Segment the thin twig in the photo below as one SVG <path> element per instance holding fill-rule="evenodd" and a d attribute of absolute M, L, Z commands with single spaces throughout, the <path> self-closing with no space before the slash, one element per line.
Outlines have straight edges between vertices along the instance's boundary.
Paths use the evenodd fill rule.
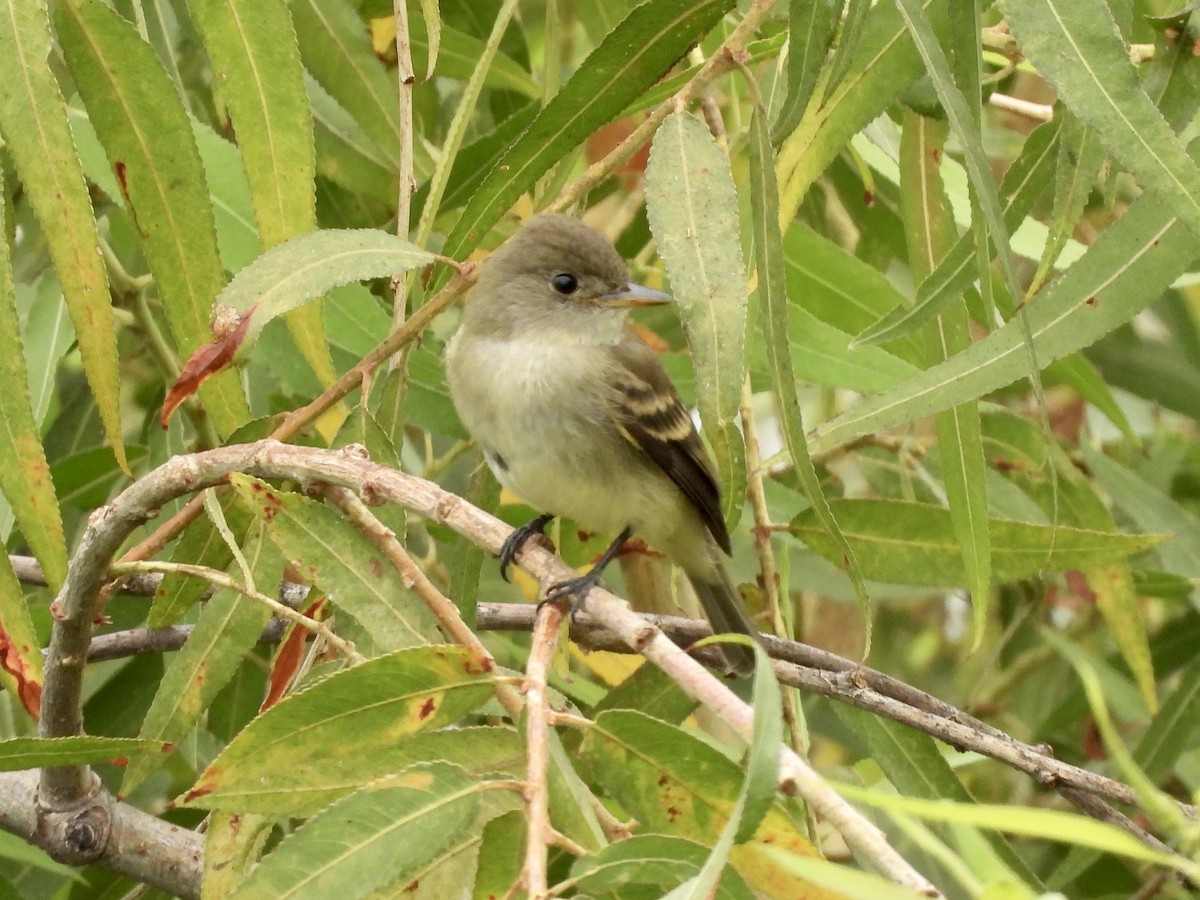
<path fill-rule="evenodd" d="M 409 240 L 412 195 L 415 190 L 415 165 L 413 135 L 413 94 L 415 79 L 412 63 L 410 32 L 406 0 L 394 0 L 393 11 L 396 30 L 395 41 L 397 60 L 398 104 L 400 138 L 396 233 L 401 239 Z M 401 272 L 392 277 L 394 286 L 392 328 L 393 332 L 402 327 L 406 317 L 408 286 L 408 272 Z"/>
<path fill-rule="evenodd" d="M 464 622 L 456 605 L 437 589 L 392 532 L 374 515 L 363 501 L 349 489 L 340 487 L 325 487 L 323 492 L 390 562 L 400 575 L 405 585 L 416 593 L 435 617 L 446 634 L 454 641 L 472 651 L 478 658 L 480 668 L 494 673 L 498 667 L 494 658 L 472 630 Z M 509 684 L 498 682 L 496 686 L 496 697 L 514 722 L 519 718 L 524 705 L 519 692 Z"/>
<path fill-rule="evenodd" d="M 225 572 L 205 566 L 165 561 L 140 561 L 131 563 L 117 563 L 112 566 L 111 572 L 119 577 L 127 573 L 141 573 L 180 574 L 204 579 L 214 586 L 231 590 L 267 607 L 274 616 L 288 620 L 312 633 L 320 636 L 354 664 L 362 663 L 366 660 L 354 647 L 352 643 L 335 634 L 326 623 L 307 616 L 233 578 Z"/>
<path fill-rule="evenodd" d="M 593 164 L 572 184 L 547 206 L 547 212 L 562 212 L 577 203 L 621 165 L 629 160 L 651 137 L 668 115 L 702 94 L 709 84 L 736 67 L 737 61 L 744 58 L 747 45 L 767 18 L 775 4 L 775 0 L 755 0 L 743 18 L 712 55 L 683 88 L 655 108 L 632 132 L 604 157 Z"/>
<path fill-rule="evenodd" d="M 855 661 L 806 644 L 764 635 L 765 648 L 774 659 L 791 665 L 778 671 L 783 682 L 840 702 L 847 702 L 921 731 L 961 749 L 980 753 L 1025 773 L 1072 800 L 1078 791 L 1124 803 L 1138 804 L 1132 788 L 1107 777 L 1055 759 L 1049 746 L 1027 744 L 943 701 L 904 682 Z M 182 625 L 159 629 L 141 628 L 96 636 L 88 649 L 88 660 L 116 658 L 137 654 L 175 650 L 182 646 L 192 626 Z M 480 603 L 477 609 L 478 630 L 531 631 L 536 611 L 527 604 Z M 622 638 L 582 611 L 571 618 L 571 640 L 588 649 L 622 653 L 632 652 Z M 705 620 L 669 616 L 643 616 L 684 649 L 712 633 Z M 32 557 L 10 556 L 22 583 L 46 584 L 40 567 Z M 151 597 L 161 576 L 149 575 L 130 578 L 123 592 Z M 277 628 L 268 625 L 259 641 L 271 643 L 278 641 Z M 285 584 L 281 593 L 303 594 L 303 586 Z M 1192 806 L 1180 803 L 1179 807 L 1188 816 L 1196 816 Z M 945 723 L 961 726 L 951 733 Z M 1076 802 L 1085 813 L 1091 810 Z"/>
<path fill-rule="evenodd" d="M 551 709 L 549 703 L 548 675 L 563 619 L 563 611 L 557 603 L 543 603 L 538 608 L 524 686 L 526 697 L 526 772 L 525 791 L 526 817 L 526 848 L 521 880 L 528 897 L 541 899 L 549 896 L 547 876 L 548 852 L 552 831 L 549 818 L 548 772 Z"/>
<path fill-rule="evenodd" d="M 428 325 L 460 296 L 475 280 L 474 266 L 462 265 L 441 292 L 425 304 L 353 367 L 310 403 L 289 413 L 268 437 L 282 441 L 289 440 L 335 405 L 363 382 L 378 365 L 417 338 Z M 183 531 L 203 510 L 203 498 L 196 497 L 123 556 L 121 561 L 128 562 L 149 559 Z"/>

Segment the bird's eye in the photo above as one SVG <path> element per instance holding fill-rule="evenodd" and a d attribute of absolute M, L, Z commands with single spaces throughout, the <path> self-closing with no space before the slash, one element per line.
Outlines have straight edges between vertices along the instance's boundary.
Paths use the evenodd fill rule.
<path fill-rule="evenodd" d="M 565 296 L 574 293 L 578 287 L 577 279 L 569 273 L 558 273 L 551 278 L 550 283 L 552 288 L 557 292 Z"/>

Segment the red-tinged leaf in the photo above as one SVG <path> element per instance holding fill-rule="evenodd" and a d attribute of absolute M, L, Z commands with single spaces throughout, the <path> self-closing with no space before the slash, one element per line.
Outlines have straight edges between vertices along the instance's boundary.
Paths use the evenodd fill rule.
<path fill-rule="evenodd" d="M 42 654 L 21 588 L 8 557 L 4 556 L 0 563 L 0 684 L 17 694 L 23 706 L 35 720 L 39 715 L 42 680 Z"/>
<path fill-rule="evenodd" d="M 185 364 L 178 378 L 166 396 L 160 416 L 160 423 L 164 429 L 168 426 L 171 415 L 187 398 L 195 394 L 201 384 L 230 365 L 246 336 L 253 312 L 253 308 L 238 317 L 236 326 L 230 331 L 197 349 Z"/>
<path fill-rule="evenodd" d="M 39 717 L 42 684 L 40 672 L 36 671 L 30 661 L 29 654 L 38 650 L 27 645 L 15 643 L 7 630 L 0 626 L 0 668 L 15 679 L 17 687 L 17 693 L 22 705 L 35 720 Z"/>
<path fill-rule="evenodd" d="M 268 679 L 268 692 L 260 707 L 260 713 L 265 711 L 276 704 L 283 696 L 291 683 L 303 660 L 308 632 L 297 624 L 292 624 L 275 657 Z M 325 604 L 325 597 L 321 596 L 304 611 L 305 616 L 315 617 Z"/>

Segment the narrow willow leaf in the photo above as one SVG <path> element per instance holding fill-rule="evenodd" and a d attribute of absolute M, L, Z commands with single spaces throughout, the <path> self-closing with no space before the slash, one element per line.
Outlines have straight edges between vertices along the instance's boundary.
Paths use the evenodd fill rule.
<path fill-rule="evenodd" d="M 800 857 L 778 849 L 767 847 L 763 854 L 767 862 L 793 878 L 810 885 L 809 890 L 826 889 L 847 900 L 912 900 L 916 896 L 913 891 L 881 876 L 819 858 Z"/>
<path fill-rule="evenodd" d="M 655 136 L 646 173 L 647 212 L 660 256 L 664 260 L 689 343 L 695 372 L 697 402 L 704 434 L 712 448 L 723 490 L 725 521 L 732 527 L 741 513 L 746 474 L 744 443 L 736 423 L 745 371 L 746 276 L 738 236 L 738 200 L 727 158 L 704 124 L 685 112 L 669 114 Z"/>
<path fill-rule="evenodd" d="M 936 414 L 936 425 L 943 480 L 954 530 L 960 544 L 962 562 L 972 603 L 974 627 L 973 649 L 977 649 L 983 636 L 990 604 L 991 557 L 986 470 L 983 452 L 979 410 L 972 400 Z M 916 277 L 925 277 L 939 264 L 955 239 L 953 219 L 949 211 L 940 173 L 947 130 L 944 123 L 911 112 L 905 112 L 900 151 L 902 206 L 911 269 Z M 929 366 L 940 363 L 971 346 L 969 317 L 964 300 L 959 300 L 926 326 L 925 334 Z"/>
<path fill-rule="evenodd" d="M 1200 729 L 1200 660 L 1194 660 L 1184 671 L 1175 689 L 1162 704 L 1160 710 L 1141 737 L 1134 755 L 1140 767 L 1156 782 L 1161 782 L 1168 776 L 1181 756 L 1196 745 L 1196 736 Z"/>
<path fill-rule="evenodd" d="M 1169 496 L 1135 473 L 1113 461 L 1089 445 L 1084 444 L 1084 457 L 1089 469 L 1112 498 L 1114 503 L 1128 514 L 1139 527 L 1172 535 L 1172 539 L 1155 550 L 1165 571 L 1191 579 L 1200 579 L 1200 520 Z M 1193 603 L 1197 602 L 1197 592 L 1193 589 Z"/>
<path fill-rule="evenodd" d="M 444 245 L 443 254 L 462 260 L 478 243 L 489 229 L 533 183 L 601 126 L 619 115 L 644 89 L 658 81 L 693 44 L 710 31 L 733 5 L 732 0 L 658 0 L 635 7 L 589 56 L 498 163 L 485 176 Z"/>
<path fill-rule="evenodd" d="M 500 43 L 516 10 L 516 0 L 507 0 L 496 13 L 494 24 L 487 40 L 471 57 L 471 67 L 459 101 L 442 143 L 441 154 L 428 185 L 428 191 L 421 213 L 415 239 L 418 246 L 427 246 L 437 215 L 441 207 L 443 195 L 454 172 L 454 167 L 486 78 L 497 64 Z"/>
<path fill-rule="evenodd" d="M 230 681 L 242 661 L 243 654 L 255 646 L 271 612 L 262 605 L 233 590 L 224 589 L 216 592 L 204 606 L 188 639 L 181 650 L 172 656 L 139 732 L 139 738 L 179 744 L 195 726 L 220 690 Z M 282 579 L 284 562 L 269 544 L 261 526 L 251 532 L 245 554 L 263 591 L 272 592 Z M 166 760 L 143 756 L 130 761 L 122 781 L 121 794 L 127 796 Z"/>
<path fill-rule="evenodd" d="M 588 780 L 599 784 L 649 831 L 683 837 L 709 845 L 714 843 L 732 811 L 742 778 L 737 765 L 715 748 L 683 730 L 658 721 L 637 711 L 613 710 L 602 714 L 585 736 L 578 762 Z M 778 882 L 778 874 L 762 854 L 763 849 L 773 845 L 800 856 L 818 855 L 795 821 L 777 804 L 772 807 L 752 837 L 732 850 L 729 858 L 753 889 L 782 895 L 805 896 L 802 884 L 787 879 Z"/>
<path fill-rule="evenodd" d="M 810 313 L 818 319 L 848 334 L 856 334 L 888 312 L 897 309 L 907 309 L 908 298 L 881 272 L 814 230 L 798 219 L 785 231 L 784 240 L 788 294 L 793 305 Z M 891 343 L 887 348 L 890 353 L 908 363 L 912 374 L 923 367 L 925 357 L 923 345 L 913 333 Z M 857 350 L 864 343 L 861 337 L 850 342 L 847 348 Z"/>
<path fill-rule="evenodd" d="M 51 38 L 45 2 L 25 0 L 0 0 L 0 127 L 25 192 L 42 229 L 76 332 L 85 371 L 109 441 L 123 470 L 129 471 L 123 444 L 119 407 L 120 384 L 115 331 L 108 283 L 91 204 L 68 123 L 66 106 L 50 67 Z"/>
<path fill-rule="evenodd" d="M 200 900 L 221 900 L 230 896 L 238 885 L 255 866 L 276 823 L 269 817 L 222 811 L 215 811 L 208 816 L 204 836 L 204 870 L 202 879 Z"/>
<path fill-rule="evenodd" d="M 898 306 L 856 337 L 856 343 L 868 344 L 887 343 L 908 334 L 934 317 L 967 289 L 977 274 L 972 264 L 975 260 L 974 235 L 969 232 L 962 235 L 933 272 L 919 284 L 916 303 L 911 306 Z M 1030 134 L 1017 157 L 1007 171 L 1000 189 L 1005 227 L 1011 232 L 1028 216 L 1035 202 L 1052 182 L 1062 120 L 1057 119 L 1041 125 Z"/>
<path fill-rule="evenodd" d="M 1037 66 L 1039 73 L 1054 87 L 1061 101 L 1082 121 L 1093 127 L 1110 152 L 1134 173 L 1166 208 L 1171 209 L 1194 234 L 1200 234 L 1200 169 L 1140 84 L 1108 4 L 1102 0 L 1005 0 L 1005 15 L 1025 55 Z"/>
<path fill-rule="evenodd" d="M 0 394 L 0 488 L 11 507 L 23 536 L 38 559 L 53 593 L 60 589 L 67 570 L 67 552 L 60 513 L 30 393 L 30 381 L 22 341 L 4 215 L 4 203 L 0 199 L 0 383 L 6 386 Z M 28 626 L 28 617 L 18 590 L 15 597 L 22 607 L 21 615 Z M 40 656 L 36 646 L 30 652 Z"/>
<path fill-rule="evenodd" d="M 1190 825 L 1188 816 L 1180 807 L 1176 800 L 1155 786 L 1146 774 L 1138 765 L 1126 746 L 1111 715 L 1104 687 L 1088 654 L 1055 630 L 1043 627 L 1040 631 L 1043 639 L 1067 660 L 1076 671 L 1082 684 L 1095 725 L 1107 753 L 1124 779 L 1137 792 L 1140 808 L 1159 832 L 1167 834 L 1182 834 Z M 1188 859 L 1194 872 L 1200 873 L 1200 866 Z"/>
<path fill-rule="evenodd" d="M 1089 847 L 1182 871 L 1191 879 L 1200 875 L 1200 866 L 1179 855 L 1163 853 L 1150 848 L 1137 838 L 1115 826 L 1080 815 L 1059 810 L 1039 809 L 1027 806 L 1006 806 L 991 804 L 958 804 L 941 801 L 902 797 L 840 783 L 836 789 L 847 798 L 882 810 L 917 816 L 930 821 L 971 825 L 975 827 L 999 830 L 1015 835 L 1069 843 L 1076 846 Z"/>
<path fill-rule="evenodd" d="M 435 642 L 439 637 L 435 620 L 423 601 L 406 585 L 403 577 L 373 544 L 335 510 L 295 493 L 278 491 L 266 483 L 246 476 L 234 474 L 229 479 L 242 501 L 265 518 L 267 534 L 306 583 L 318 585 L 336 606 L 358 621 L 384 652 Z"/>
<path fill-rule="evenodd" d="M 288 796 L 321 785 L 322 779 L 310 769 L 347 757 L 379 753 L 419 732 L 437 729 L 455 722 L 483 704 L 492 695 L 493 677 L 467 649 L 442 645 L 407 649 L 371 660 L 331 676 L 280 702 L 256 719 L 232 740 L 181 801 L 190 806 L 273 813 L 296 802 Z"/>
<path fill-rule="evenodd" d="M 520 110 L 509 115 L 492 130 L 459 150 L 448 175 L 440 205 L 440 209 L 455 209 L 465 205 L 491 170 L 496 166 L 512 144 L 526 129 L 540 110 L 540 104 L 532 102 Z M 422 184 L 413 197 L 413 209 L 421 211 L 422 217 L 433 187 L 432 179 Z"/>
<path fill-rule="evenodd" d="M 847 704 L 835 704 L 834 711 L 839 718 L 855 731 L 868 749 L 870 759 L 879 764 L 888 779 L 902 795 L 967 803 L 973 799 L 938 748 L 933 738 L 890 720 Z M 1027 884 L 1038 885 L 1040 880 L 1003 837 L 989 836 L 990 851 L 1000 859 L 988 859 L 988 866 L 998 865 L 1018 873 Z"/>
<path fill-rule="evenodd" d="M 233 559 L 232 549 L 207 517 L 200 517 L 192 522 L 174 545 L 171 558 L 173 562 L 205 566 L 223 572 Z M 151 605 L 148 620 L 149 627 L 163 627 L 176 624 L 207 591 L 209 586 L 204 580 L 175 573 L 167 573 L 156 589 Z M 226 522 L 235 535 L 247 535 L 252 519 L 245 509 L 224 492 L 221 503 Z"/>
<path fill-rule="evenodd" d="M 231 900 L 282 900 L 286 898 L 335 897 L 362 897 L 392 882 L 409 880 L 448 845 L 462 838 L 475 819 L 486 786 L 456 766 L 437 762 L 414 766 L 380 780 L 341 801 L 300 827 L 264 858 L 233 894 Z"/>
<path fill-rule="evenodd" d="M 789 7 L 787 74 L 787 96 L 772 127 L 773 140 L 777 142 L 794 130 L 812 98 L 820 74 L 826 62 L 833 39 L 837 31 L 842 4 L 841 0 L 793 0 Z"/>
<path fill-rule="evenodd" d="M 1188 267 L 1196 252 L 1194 237 L 1155 198 L 1142 197 L 1100 237 L 1087 253 L 1048 287 L 1028 310 L 1029 327 L 1041 362 L 1047 363 L 1083 348 L 1125 322 L 1166 289 Z M 863 400 L 845 412 L 814 429 L 809 448 L 816 454 L 865 435 L 928 415 L 1009 384 L 1029 374 L 1026 337 L 1019 322 L 1010 322 L 946 362 L 880 394 Z"/>
<path fill-rule="evenodd" d="M 437 75 L 464 81 L 468 79 L 485 53 L 483 40 L 455 28 L 443 26 L 441 30 L 441 45 L 436 66 Z M 542 89 L 529 72 L 512 58 L 499 52 L 486 72 L 485 83 L 491 88 L 516 92 L 532 99 L 541 99 Z M 432 35 L 425 35 L 424 23 L 410 18 L 414 67 L 419 69 L 426 66 Z"/>
<path fill-rule="evenodd" d="M 823 527 L 842 552 L 842 563 L 854 586 L 865 627 L 865 645 L 869 650 L 871 639 L 871 616 L 870 601 L 861 570 L 853 552 L 830 509 L 809 452 L 788 342 L 791 309 L 784 269 L 784 248 L 778 225 L 778 192 L 763 109 L 758 106 L 751 124 L 750 195 L 760 311 L 776 406 L 785 442 L 807 496 Z"/>
<path fill-rule="evenodd" d="M 431 79 L 437 65 L 441 43 L 443 28 L 437 0 L 420 0 L 422 13 L 421 20 L 427 35 L 427 60 L 425 76 L 425 80 Z"/>
<path fill-rule="evenodd" d="M 1041 260 L 1027 293 L 1033 295 L 1051 275 L 1055 263 L 1079 222 L 1095 182 L 1097 174 L 1106 157 L 1106 151 L 1093 130 L 1079 121 L 1073 114 L 1064 111 L 1062 136 L 1059 144 L 1053 207 L 1050 222 L 1050 234 Z"/>
<path fill-rule="evenodd" d="M 265 248 L 316 228 L 314 183 L 316 166 L 312 118 L 295 34 L 284 0 L 259 0 L 250 15 L 233 0 L 189 0 L 189 10 L 222 85 L 238 140 L 238 147 L 246 170 L 260 236 Z M 294 341 L 324 386 L 337 378 L 324 336 L 323 315 L 319 304 L 288 313 L 287 322 Z"/>
<path fill-rule="evenodd" d="M 878 14 L 879 10 L 873 10 L 873 0 L 845 0 L 843 15 L 834 55 L 829 64 L 830 75 L 828 84 L 830 89 L 835 89 L 853 68 L 855 61 L 862 58 L 857 54 L 858 44 L 869 18 L 871 12 Z"/>
<path fill-rule="evenodd" d="M 960 546 L 948 510 L 939 506 L 905 501 L 866 499 L 832 501 L 832 508 L 868 579 L 880 582 L 942 588 L 958 587 L 966 582 Z M 990 526 L 994 578 L 1000 581 L 1020 580 L 1047 572 L 1089 568 L 1140 553 L 1165 541 L 1165 535 L 1123 534 L 1068 527 L 993 519 Z M 811 510 L 805 510 L 790 523 L 792 532 L 823 558 L 840 565 L 840 549 L 831 542 Z"/>
<path fill-rule="evenodd" d="M 96 737 L 81 735 L 54 739 L 30 738 L 15 738 L 0 742 L 0 771 L 15 771 L 61 765 L 85 765 L 94 763 L 123 761 L 137 754 L 163 754 L 171 749 L 170 745 L 159 742 L 127 738 Z"/>
<path fill-rule="evenodd" d="M 204 123 L 193 118 L 192 128 L 207 178 L 212 204 L 222 268 L 230 272 L 240 271 L 262 253 L 262 245 L 255 220 L 249 185 L 237 147 Z"/>
<path fill-rule="evenodd" d="M 354 5 L 343 3 L 327 3 L 320 0 L 294 0 L 289 5 L 303 62 L 316 79 L 354 118 L 384 153 L 385 159 L 398 159 L 401 137 L 395 80 L 373 52 L 367 30 Z"/>
<path fill-rule="evenodd" d="M 306 70 L 305 84 L 313 120 L 317 173 L 347 190 L 371 197 L 389 198 L 397 196 L 398 175 L 397 162 L 388 159 L 353 116 Z"/>
<path fill-rule="evenodd" d="M 248 347 L 268 321 L 321 295 L 336 286 L 418 268 L 433 263 L 433 255 L 381 230 L 321 230 L 294 238 L 269 250 L 235 276 L 216 298 L 214 307 L 228 307 L 251 317 L 242 348 Z"/>
<path fill-rule="evenodd" d="M 981 135 L 974 125 L 970 106 L 954 82 L 946 57 L 933 26 L 922 9 L 920 0 L 894 0 L 920 53 L 951 127 L 962 148 L 965 166 L 970 176 L 973 207 L 980 211 L 997 258 L 1009 297 L 1014 298 L 1022 296 L 1014 255 L 1010 246 L 998 193 Z M 1030 380 L 1045 429 L 1050 430 L 1049 417 L 1044 397 L 1037 354 L 1029 323 L 1024 308 L 1018 308 L 1015 316 L 1021 335 L 1027 363 L 1026 374 Z M 977 234 L 982 234 L 982 229 L 977 227 Z"/>
<path fill-rule="evenodd" d="M 846 77 L 839 82 L 837 71 L 831 78 L 832 91 L 823 103 L 803 118 L 795 131 L 784 140 L 777 157 L 777 176 L 780 187 L 780 227 L 786 231 L 810 186 L 822 174 L 851 138 L 882 112 L 914 81 L 924 73 L 922 62 L 894 6 L 860 0 L 849 7 L 852 14 L 857 6 L 864 17 L 860 36 L 845 56 Z M 950 3 L 946 0 L 920 0 L 939 35 L 944 34 L 948 26 Z M 834 61 L 835 67 L 844 56 L 839 49 Z"/>
<path fill-rule="evenodd" d="M 594 854 L 576 859 L 572 867 L 571 877 L 581 892 L 595 896 L 611 895 L 616 892 L 629 892 L 634 886 L 659 889 L 657 894 L 665 895 L 668 890 L 695 876 L 699 872 L 710 852 L 703 844 L 683 838 L 657 834 L 639 834 L 611 844 Z M 712 896 L 721 900 L 751 900 L 755 895 L 736 870 L 726 867 Z"/>
<path fill-rule="evenodd" d="M 98 0 L 69 0 L 56 6 L 58 35 L 90 117 L 116 172 L 178 349 L 186 356 L 211 339 L 209 316 L 212 299 L 224 283 L 215 237 L 212 204 L 188 117 L 155 53 L 121 17 Z M 227 435 L 250 417 L 237 377 L 229 372 L 202 387 L 201 399 L 220 432 Z"/>

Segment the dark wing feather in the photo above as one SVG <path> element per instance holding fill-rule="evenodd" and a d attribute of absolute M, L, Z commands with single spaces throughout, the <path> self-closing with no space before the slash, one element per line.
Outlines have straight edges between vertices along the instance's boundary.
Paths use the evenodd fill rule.
<path fill-rule="evenodd" d="M 614 347 L 617 364 L 612 380 L 617 390 L 614 417 L 623 435 L 649 456 L 691 501 L 719 546 L 727 553 L 731 552 L 730 539 L 723 519 L 719 487 L 712 462 L 694 427 L 692 420 L 655 353 L 637 337 L 631 335 Z"/>

